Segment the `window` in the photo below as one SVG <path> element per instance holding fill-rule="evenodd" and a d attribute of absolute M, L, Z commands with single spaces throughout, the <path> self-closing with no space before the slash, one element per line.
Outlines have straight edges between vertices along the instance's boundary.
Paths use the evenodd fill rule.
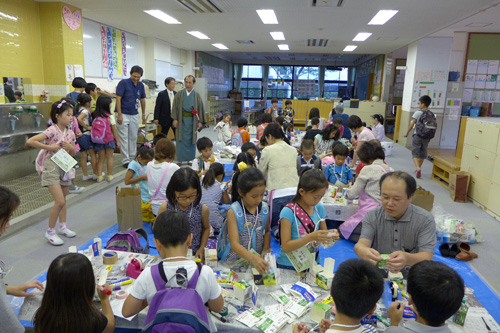
<path fill-rule="evenodd" d="M 262 99 L 262 65 L 244 65 L 242 73 L 242 79 L 240 87 L 242 94 L 244 99 Z M 236 70 L 234 70 L 235 74 L 234 80 L 236 78 Z M 234 81 L 233 86 L 234 88 Z"/>
<path fill-rule="evenodd" d="M 352 95 L 348 92 L 349 90 L 347 85 L 348 77 L 348 67 L 340 67 L 336 68 L 327 68 L 325 71 L 324 99 L 333 98 L 339 98 L 345 95 Z"/>

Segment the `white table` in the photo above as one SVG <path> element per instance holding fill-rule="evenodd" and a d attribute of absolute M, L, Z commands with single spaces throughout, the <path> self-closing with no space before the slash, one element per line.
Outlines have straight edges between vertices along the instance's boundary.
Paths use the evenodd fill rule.
<path fill-rule="evenodd" d="M 323 198 L 322 203 L 325 209 L 326 219 L 333 220 L 342 221 L 346 220 L 353 215 L 358 211 L 358 206 L 352 204 L 352 201 L 348 200 L 346 205 L 333 204 L 332 201 Z"/>

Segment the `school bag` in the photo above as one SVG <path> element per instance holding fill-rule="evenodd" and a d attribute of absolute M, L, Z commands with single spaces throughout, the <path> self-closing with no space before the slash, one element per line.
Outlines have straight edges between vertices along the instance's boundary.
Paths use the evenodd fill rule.
<path fill-rule="evenodd" d="M 89 112 L 88 116 L 88 120 L 89 126 L 93 127 L 92 126 L 93 121 L 92 118 L 91 113 L 88 109 L 87 111 Z M 82 106 L 78 112 L 76 116 L 77 120 L 82 113 L 85 110 Z M 87 130 L 82 127 L 78 121 L 78 126 L 81 132 L 83 133 Z"/>
<path fill-rule="evenodd" d="M 187 284 L 187 288 L 173 288 L 167 287 L 168 281 L 163 268 L 163 261 L 159 265 L 151 266 L 151 272 L 157 292 L 152 299 L 146 318 L 146 325 L 143 331 L 149 333 L 172 332 L 174 333 L 179 332 L 210 332 L 208 316 L 205 306 L 201 297 L 195 289 L 200 275 L 202 267 L 202 263 L 197 263 L 197 269 Z M 187 271 L 181 267 L 172 278 L 179 280 L 187 278 Z"/>
<path fill-rule="evenodd" d="M 98 144 L 105 144 L 110 142 L 114 140 L 111 130 L 111 128 L 108 117 L 98 117 L 93 120 L 92 124 L 91 133 L 90 132 L 92 142 Z"/>
<path fill-rule="evenodd" d="M 224 263 L 227 257 L 231 250 L 231 246 L 229 240 L 228 230 L 227 223 L 227 218 L 223 223 L 223 224 L 220 230 L 219 237 L 217 243 L 217 252 L 218 260 Z M 239 234 L 245 229 L 244 227 L 245 221 L 244 216 L 244 212 L 239 202 L 234 202 L 231 206 L 236 218 L 238 229 Z M 268 204 L 262 201 L 262 209 L 261 209 L 263 228 L 264 228 L 268 218 L 269 212 Z M 256 245 L 255 233 L 252 233 L 252 248 L 255 249 Z"/>
<path fill-rule="evenodd" d="M 416 127 L 416 135 L 422 138 L 427 139 L 432 139 L 435 135 L 437 128 L 437 123 L 435 114 L 431 111 L 427 109 L 428 110 L 422 110 L 422 114 L 417 122 Z"/>
<path fill-rule="evenodd" d="M 242 146 L 243 142 L 242 135 L 241 136 L 241 132 L 239 129 L 234 132 L 234 133 L 231 140 L 231 145 L 236 146 Z"/>
<path fill-rule="evenodd" d="M 148 234 L 144 229 L 140 228 L 139 229 L 131 230 L 121 231 L 113 235 L 106 244 L 105 249 L 109 250 L 130 252 L 137 253 L 149 254 L 149 247 Z M 146 245 L 144 248 L 141 244 L 139 240 L 139 235 L 146 239 Z"/>

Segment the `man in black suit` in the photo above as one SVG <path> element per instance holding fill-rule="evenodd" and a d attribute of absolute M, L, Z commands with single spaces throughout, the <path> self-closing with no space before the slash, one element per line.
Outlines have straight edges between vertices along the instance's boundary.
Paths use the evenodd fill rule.
<path fill-rule="evenodd" d="M 171 112 L 175 93 L 174 89 L 175 87 L 175 79 L 171 77 L 167 77 L 165 80 L 166 89 L 158 94 L 155 107 L 154 114 L 154 124 L 160 124 L 162 128 L 162 133 L 168 135 L 169 128 L 172 128 L 175 136 L 175 128 L 171 125 L 173 124 L 173 120 L 171 116 Z"/>

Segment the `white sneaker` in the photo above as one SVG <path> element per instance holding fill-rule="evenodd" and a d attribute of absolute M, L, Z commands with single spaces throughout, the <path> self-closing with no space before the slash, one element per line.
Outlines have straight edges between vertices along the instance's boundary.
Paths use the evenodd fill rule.
<path fill-rule="evenodd" d="M 93 180 L 93 176 L 91 175 L 87 176 L 82 176 L 82 181 L 86 181 Z"/>
<path fill-rule="evenodd" d="M 113 176 L 111 175 L 107 175 L 106 180 L 109 182 L 111 182 L 113 178 Z"/>
<path fill-rule="evenodd" d="M 65 236 L 65 237 L 72 238 L 76 236 L 76 234 L 75 232 L 71 230 L 66 227 L 64 228 L 59 228 L 58 233 L 59 233 Z"/>
<path fill-rule="evenodd" d="M 96 174 L 92 174 L 91 176 L 92 180 L 97 180 L 97 176 L 98 177 Z"/>
<path fill-rule="evenodd" d="M 51 234 L 47 231 L 46 230 L 45 236 L 51 244 L 55 246 L 59 246 L 64 244 L 64 241 L 55 233 Z"/>
<path fill-rule="evenodd" d="M 74 184 L 71 184 L 69 188 L 69 193 L 72 194 L 78 194 L 82 193 L 85 189 L 85 187 L 80 187 Z"/>

